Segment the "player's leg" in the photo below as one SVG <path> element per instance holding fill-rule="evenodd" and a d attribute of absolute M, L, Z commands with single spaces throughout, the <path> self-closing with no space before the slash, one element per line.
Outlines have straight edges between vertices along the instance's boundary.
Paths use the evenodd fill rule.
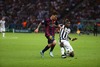
<path fill-rule="evenodd" d="M 41 56 L 44 57 L 44 52 L 48 50 L 49 49 L 51 44 L 48 44 L 47 47 L 46 45 L 44 49 L 40 51 Z"/>
<path fill-rule="evenodd" d="M 45 47 L 42 51 L 43 53 L 49 49 L 51 44 L 49 44 L 46 46 Z"/>
<path fill-rule="evenodd" d="M 52 52 L 56 44 L 56 40 L 53 40 L 53 42 L 51 46 L 50 52 Z"/>
<path fill-rule="evenodd" d="M 0 29 L 0 34 L 2 31 L 1 30 L 1 26 Z"/>
<path fill-rule="evenodd" d="M 96 37 L 98 32 L 96 29 Z"/>
<path fill-rule="evenodd" d="M 48 37 L 48 42 L 50 45 L 50 52 L 49 53 L 51 57 L 54 57 L 53 52 L 54 49 L 56 44 L 56 39 L 55 41 L 54 36 L 52 36 L 52 39 L 49 39 Z"/>
<path fill-rule="evenodd" d="M 95 30 L 94 32 L 94 37 L 95 35 Z"/>
<path fill-rule="evenodd" d="M 66 58 L 64 46 L 63 42 L 61 42 L 60 45 L 61 52 L 61 56 L 62 58 Z"/>
<path fill-rule="evenodd" d="M 4 38 L 5 36 L 5 32 L 3 30 L 2 35 Z"/>
<path fill-rule="evenodd" d="M 64 45 L 66 51 L 66 55 L 72 57 L 74 57 L 74 51 L 72 47 L 68 41 L 66 41 L 65 40 Z"/>
<path fill-rule="evenodd" d="M 54 49 L 56 44 L 56 40 L 52 40 L 52 42 L 50 43 L 52 43 L 50 51 L 50 56 L 53 57 L 54 57 L 53 53 L 52 53 Z"/>
<path fill-rule="evenodd" d="M 42 57 L 44 56 L 44 52 L 48 50 L 51 46 L 51 44 L 52 44 L 50 39 L 48 39 L 50 38 L 46 36 L 46 37 L 48 40 L 48 45 L 45 46 L 45 47 L 40 53 Z"/>
<path fill-rule="evenodd" d="M 96 36 L 96 30 L 93 31 L 94 36 Z"/>
<path fill-rule="evenodd" d="M 3 28 L 1 28 L 2 33 L 2 37 L 5 37 L 5 29 Z"/>

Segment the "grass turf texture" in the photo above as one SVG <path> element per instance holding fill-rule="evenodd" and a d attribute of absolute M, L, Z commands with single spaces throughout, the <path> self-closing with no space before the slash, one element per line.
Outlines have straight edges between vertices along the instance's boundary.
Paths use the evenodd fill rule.
<path fill-rule="evenodd" d="M 4 38 L 2 38 L 2 34 L 0 32 L 0 67 L 100 67 L 100 51 L 99 53 L 100 49 L 100 35 L 99 35 L 96 37 L 91 34 L 92 35 L 83 35 L 79 36 L 76 34 L 70 34 L 71 37 L 77 37 L 78 39 L 79 40 L 72 42 L 71 40 L 70 42 L 74 49 L 75 53 L 75 57 L 73 58 L 69 58 L 69 57 L 65 59 L 62 59 L 60 53 L 60 48 L 57 41 L 57 44 L 55 48 L 53 54 L 54 52 L 54 58 L 51 58 L 49 55 L 49 50 L 45 52 L 44 57 L 45 58 L 41 58 L 40 53 L 41 50 L 45 47 L 47 43 L 47 39 L 44 37 L 44 33 L 37 33 L 39 34 L 33 33 L 6 33 L 6 37 Z M 58 36 L 60 35 L 56 34 L 56 37 L 55 37 L 58 42 Z"/>

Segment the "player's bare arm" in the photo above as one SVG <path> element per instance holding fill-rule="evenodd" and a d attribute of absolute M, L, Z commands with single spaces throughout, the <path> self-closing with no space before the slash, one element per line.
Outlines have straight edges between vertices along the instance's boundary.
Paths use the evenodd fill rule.
<path fill-rule="evenodd" d="M 39 24 L 35 30 L 35 31 L 33 32 L 38 33 L 39 29 L 41 25 L 41 23 L 39 23 Z"/>

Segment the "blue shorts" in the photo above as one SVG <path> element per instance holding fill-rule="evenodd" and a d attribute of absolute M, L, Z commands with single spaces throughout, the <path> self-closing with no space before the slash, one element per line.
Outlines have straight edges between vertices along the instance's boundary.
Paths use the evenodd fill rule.
<path fill-rule="evenodd" d="M 55 39 L 54 38 L 54 36 L 52 36 L 53 38 L 51 40 L 48 35 L 47 37 L 46 35 L 46 37 L 48 40 L 48 44 L 52 44 Z"/>

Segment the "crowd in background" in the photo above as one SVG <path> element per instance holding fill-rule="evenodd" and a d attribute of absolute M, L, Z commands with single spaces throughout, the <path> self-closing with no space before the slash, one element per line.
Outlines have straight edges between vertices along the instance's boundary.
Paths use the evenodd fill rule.
<path fill-rule="evenodd" d="M 6 27 L 10 29 L 14 28 L 19 29 L 29 29 L 34 30 L 38 23 L 42 20 L 46 18 L 50 18 L 48 17 L 52 14 L 57 14 L 58 20 L 61 23 L 64 17 L 68 18 L 72 23 L 72 27 L 71 27 L 74 32 L 76 29 L 77 23 L 79 22 L 81 23 L 81 21 L 86 20 L 98 20 L 96 19 L 100 20 L 100 1 L 96 0 L 0 0 L 0 16 L 6 16 Z M 87 22 L 87 21 L 83 23 L 82 24 L 82 28 L 86 28 L 84 30 L 86 29 L 87 31 L 87 29 L 92 30 L 91 25 L 93 26 L 93 23 L 91 22 Z"/>

